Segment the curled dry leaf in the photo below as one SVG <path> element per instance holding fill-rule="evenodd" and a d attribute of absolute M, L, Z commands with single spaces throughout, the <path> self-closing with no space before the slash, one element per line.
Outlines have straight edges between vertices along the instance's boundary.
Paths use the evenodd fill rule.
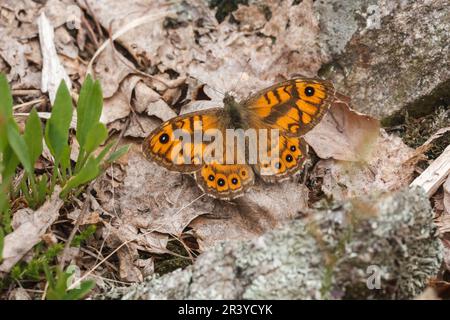
<path fill-rule="evenodd" d="M 30 250 L 39 242 L 46 231 L 53 223 L 59 215 L 59 210 L 62 206 L 64 201 L 59 198 L 60 188 L 56 187 L 50 199 L 45 202 L 38 210 L 34 211 L 27 209 L 23 209 L 16 212 L 14 216 L 17 216 L 16 220 L 13 224 L 15 230 L 4 238 L 3 258 L 2 262 L 0 265 L 0 272 L 9 272 L 14 265 Z"/>
<path fill-rule="evenodd" d="M 331 158 L 336 160 L 353 161 L 363 161 L 369 159 L 374 148 L 379 134 L 380 125 L 378 120 L 369 116 L 358 113 L 350 108 L 347 98 L 339 95 L 337 100 L 332 106 L 321 122 L 309 132 L 305 135 L 305 139 L 320 158 L 325 159 Z"/>

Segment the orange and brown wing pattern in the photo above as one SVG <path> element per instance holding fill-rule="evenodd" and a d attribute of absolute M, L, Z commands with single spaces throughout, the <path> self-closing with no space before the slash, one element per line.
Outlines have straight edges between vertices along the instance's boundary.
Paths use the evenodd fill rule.
<path fill-rule="evenodd" d="M 259 92 L 242 103 L 250 113 L 250 118 L 254 123 L 249 126 L 276 128 L 282 131 L 289 136 L 301 136 L 310 130 L 321 120 L 333 101 L 335 94 L 335 90 L 331 82 L 316 79 L 300 78 L 296 78 L 275 85 Z"/>
<path fill-rule="evenodd" d="M 254 166 L 255 170 L 264 181 L 269 182 L 281 181 L 288 178 L 301 170 L 307 157 L 308 146 L 302 138 L 298 137 L 294 137 L 280 136 L 278 140 L 278 146 L 276 146 L 276 142 L 269 144 L 270 146 L 266 159 L 260 159 L 259 163 Z"/>
<path fill-rule="evenodd" d="M 209 110 L 190 113 L 173 118 L 163 123 L 151 133 L 144 141 L 142 145 L 142 150 L 147 159 L 154 161 L 170 170 L 182 172 L 193 172 L 199 170 L 203 161 L 203 154 L 209 142 L 194 137 L 195 130 L 200 130 L 203 134 L 209 130 L 221 130 L 221 122 L 220 120 L 223 110 L 222 108 L 209 109 Z M 201 127 L 196 126 L 201 123 Z M 185 136 L 187 140 L 184 142 Z"/>
<path fill-rule="evenodd" d="M 200 170 L 195 173 L 195 178 L 199 186 L 204 192 L 213 197 L 223 200 L 231 200 L 243 194 L 254 182 L 254 174 L 252 169 L 249 165 L 243 164 L 223 164 L 213 163 L 211 164 L 204 164 Z"/>

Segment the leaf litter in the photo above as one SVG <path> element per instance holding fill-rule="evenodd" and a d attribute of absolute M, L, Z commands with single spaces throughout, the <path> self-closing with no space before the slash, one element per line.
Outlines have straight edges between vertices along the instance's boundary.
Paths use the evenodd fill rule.
<path fill-rule="evenodd" d="M 55 30 L 56 53 L 77 88 L 90 69 L 101 82 L 105 99 L 101 121 L 107 125 L 111 135 L 123 134 L 123 143 L 131 142 L 133 146 L 125 157 L 111 167 L 94 184 L 95 196 L 91 203 L 90 214 L 83 220 L 83 224 L 93 223 L 101 226 L 98 237 L 100 251 L 95 269 L 89 263 L 90 273 L 100 275 L 105 271 L 100 263 L 115 252 L 119 263 L 119 279 L 128 282 L 140 281 L 155 271 L 155 255 L 167 254 L 169 239 L 183 239 L 184 234 L 192 236 L 199 245 L 191 250 L 196 255 L 221 241 L 253 238 L 290 220 L 306 214 L 315 200 L 311 198 L 311 185 L 316 185 L 327 198 L 340 199 L 365 195 L 375 190 L 392 191 L 408 185 L 415 174 L 418 153 L 396 137 L 380 129 L 378 120 L 353 111 L 348 97 L 340 96 L 322 122 L 304 137 L 312 148 L 308 169 L 301 175 L 279 184 L 269 184 L 258 181 L 246 195 L 235 202 L 218 201 L 202 194 L 191 177 L 166 170 L 146 160 L 140 150 L 141 139 L 162 122 L 179 114 L 222 105 L 223 93 L 230 91 L 242 99 L 262 88 L 295 75 L 316 76 L 321 66 L 332 58 L 321 49 L 319 23 L 314 14 L 312 0 L 293 5 L 289 1 L 268 0 L 265 7 L 240 5 L 231 18 L 218 24 L 213 11 L 202 1 L 172 3 L 160 0 L 151 1 L 137 0 L 126 6 L 116 1 L 49 1 L 43 7 L 32 1 L 22 1 L 20 5 L 28 15 L 23 27 L 18 31 L 16 15 L 19 7 L 8 0 L 0 6 L 0 14 L 10 22 L 0 28 L 3 41 L 0 45 L 0 66 L 5 66 L 14 89 L 40 89 L 43 63 L 36 38 L 38 32 L 35 21 L 44 10 Z M 109 34 L 93 50 L 89 32 L 83 28 L 71 33 L 62 14 L 68 6 L 75 6 L 91 19 L 91 28 L 97 23 Z M 83 49 L 90 48 L 91 54 L 86 61 L 74 55 L 84 53 Z M 77 219 L 79 209 L 75 209 L 67 215 L 72 222 Z M 447 181 L 444 201 L 447 212 L 448 198 Z M 196 95 L 199 90 L 205 94 L 200 101 Z M 130 26 L 130 22 L 140 19 L 139 23 Z M 103 257 L 102 249 L 111 252 Z"/>

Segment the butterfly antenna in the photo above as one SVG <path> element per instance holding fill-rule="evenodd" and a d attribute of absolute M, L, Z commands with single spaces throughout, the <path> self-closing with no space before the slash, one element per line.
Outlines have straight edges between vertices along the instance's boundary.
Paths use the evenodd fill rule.
<path fill-rule="evenodd" d="M 234 89 L 238 87 L 238 86 L 241 82 L 244 75 L 248 71 L 249 65 L 250 60 L 251 62 L 251 58 L 248 58 L 247 60 L 244 68 L 240 75 L 240 76 L 233 87 L 232 86 L 232 91 L 234 91 Z"/>

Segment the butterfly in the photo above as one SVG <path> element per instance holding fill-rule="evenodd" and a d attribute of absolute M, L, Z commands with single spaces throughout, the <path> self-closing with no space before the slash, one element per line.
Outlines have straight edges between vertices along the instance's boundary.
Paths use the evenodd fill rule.
<path fill-rule="evenodd" d="M 301 170 L 307 157 L 307 145 L 302 136 L 319 123 L 335 99 L 336 92 L 331 82 L 318 79 L 297 77 L 274 85 L 258 92 L 238 103 L 230 94 L 226 94 L 223 100 L 224 106 L 185 114 L 175 117 L 163 123 L 149 134 L 143 141 L 142 150 L 147 159 L 173 171 L 193 174 L 198 186 L 208 195 L 223 200 L 231 200 L 240 196 L 255 183 L 255 176 L 259 176 L 263 181 L 270 182 L 281 181 L 292 176 Z M 209 132 L 217 132 L 227 137 L 228 130 L 239 130 L 243 131 L 256 130 L 268 132 L 266 136 L 256 135 L 256 148 L 266 147 L 266 157 L 257 156 L 253 162 L 248 161 L 249 155 L 249 145 L 246 141 L 244 161 L 237 161 L 237 146 L 231 144 L 231 139 L 218 139 L 216 135 L 213 139 L 196 140 L 196 133 L 205 134 Z M 214 141 L 222 148 L 214 155 L 223 155 L 231 149 L 231 161 L 217 161 L 221 157 L 213 157 L 211 161 L 204 161 L 207 151 Z"/>

